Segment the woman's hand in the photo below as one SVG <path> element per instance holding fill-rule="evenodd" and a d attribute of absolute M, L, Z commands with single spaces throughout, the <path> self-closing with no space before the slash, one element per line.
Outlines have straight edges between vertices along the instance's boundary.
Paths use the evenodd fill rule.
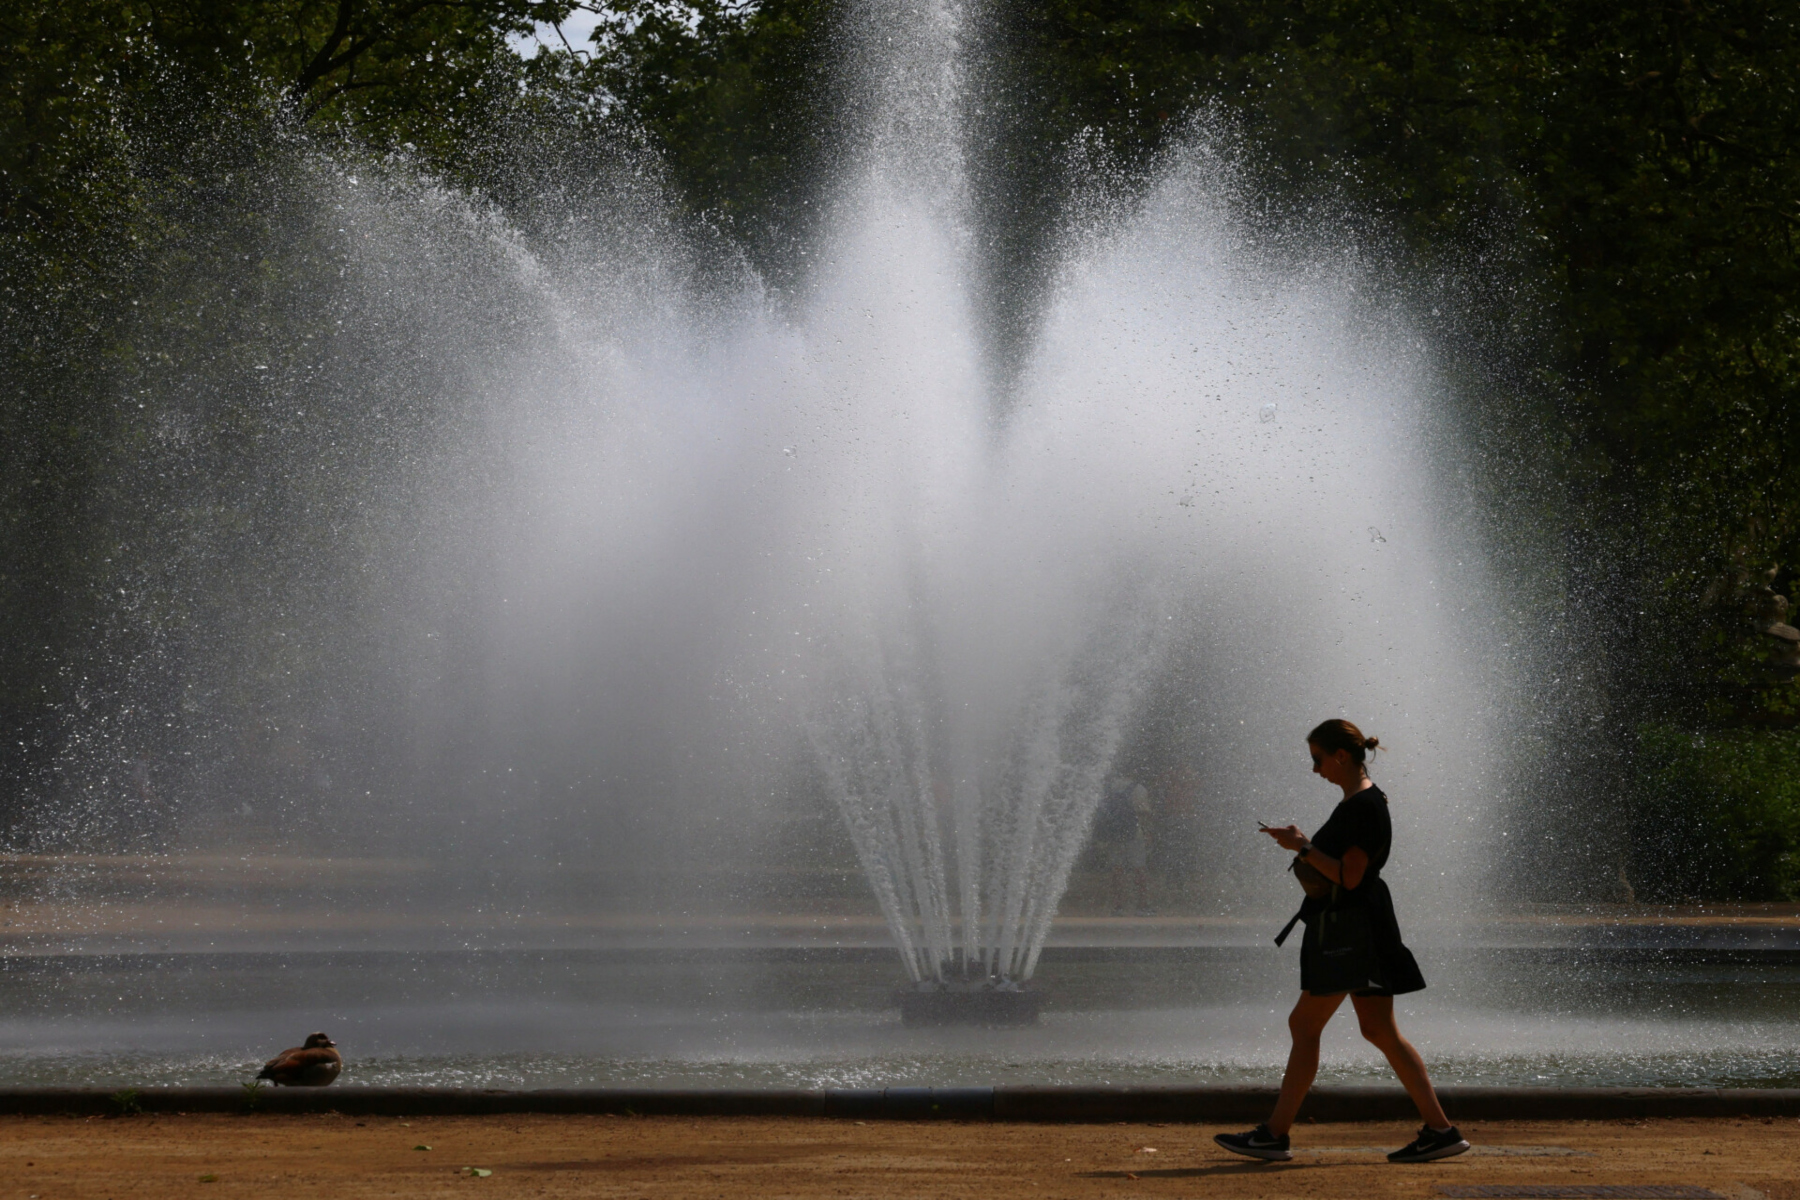
<path fill-rule="evenodd" d="M 1368 855 L 1359 847 L 1353 846 L 1346 851 L 1341 861 L 1316 850 L 1307 855 L 1306 862 L 1331 881 L 1352 890 L 1360 886 L 1369 865 Z M 1310 846 L 1310 842 L 1295 826 L 1279 827 L 1262 826 L 1261 831 L 1266 833 L 1285 849 L 1297 852 Z"/>
<path fill-rule="evenodd" d="M 1261 831 L 1269 835 L 1284 849 L 1297 852 L 1309 844 L 1307 837 L 1295 826 L 1291 825 L 1284 827 L 1262 827 Z"/>

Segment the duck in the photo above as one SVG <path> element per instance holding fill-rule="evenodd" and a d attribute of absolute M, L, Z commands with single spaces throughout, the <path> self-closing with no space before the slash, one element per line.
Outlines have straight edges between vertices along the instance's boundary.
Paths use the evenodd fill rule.
<path fill-rule="evenodd" d="M 270 1080 L 277 1086 L 323 1087 L 333 1082 L 341 1071 L 342 1059 L 332 1040 L 324 1032 L 315 1032 L 307 1037 L 303 1046 L 287 1049 L 266 1063 L 256 1078 Z"/>

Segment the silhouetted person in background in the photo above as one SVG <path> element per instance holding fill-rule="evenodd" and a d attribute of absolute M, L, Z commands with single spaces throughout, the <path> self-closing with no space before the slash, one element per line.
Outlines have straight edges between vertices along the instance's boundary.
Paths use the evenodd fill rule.
<path fill-rule="evenodd" d="M 1149 896 L 1147 826 L 1150 814 L 1148 791 L 1132 777 L 1120 775 L 1109 781 L 1094 823 L 1092 835 L 1104 867 L 1110 874 L 1113 915 L 1121 915 L 1127 911 L 1129 891 L 1135 890 L 1137 914 L 1152 915 Z"/>
<path fill-rule="evenodd" d="M 1267 1160 L 1290 1160 L 1289 1130 L 1317 1073 L 1321 1032 L 1349 994 L 1364 1037 L 1382 1051 L 1426 1122 L 1413 1143 L 1388 1155 L 1392 1162 L 1423 1162 L 1460 1154 L 1470 1147 L 1444 1113 L 1417 1050 L 1397 1031 L 1392 997 L 1426 987 L 1413 955 L 1402 942 L 1388 888 L 1380 873 L 1389 856 L 1393 834 L 1386 796 L 1368 777 L 1365 761 L 1379 742 L 1345 720 L 1320 723 L 1307 737 L 1313 772 L 1341 789 L 1343 798 L 1314 838 L 1309 839 L 1295 826 L 1263 828 L 1282 848 L 1298 852 L 1292 867 L 1308 893 L 1300 911 L 1276 939 L 1279 946 L 1297 922 L 1305 922 L 1301 959 L 1302 994 L 1288 1019 L 1293 1042 L 1278 1101 L 1268 1122 L 1244 1134 L 1217 1134 L 1214 1142 L 1235 1153 Z"/>

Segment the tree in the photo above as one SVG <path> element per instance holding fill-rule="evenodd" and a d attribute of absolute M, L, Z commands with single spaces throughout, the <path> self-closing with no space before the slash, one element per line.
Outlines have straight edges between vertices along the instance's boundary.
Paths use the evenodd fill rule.
<path fill-rule="evenodd" d="M 534 66 L 511 51 L 508 38 L 573 11 L 567 0 L 73 0 L 23 0 L 0 13 L 0 375 L 9 383 L 0 411 L 0 775 L 7 780 L 2 828 L 52 761 L 84 672 L 107 601 L 95 591 L 107 574 L 92 515 L 109 445 L 120 421 L 118 367 L 132 357 L 132 301 L 156 287 L 156 276 L 231 188 L 297 129 L 349 138 L 365 148 L 408 149 L 425 164 L 451 169 L 541 76 L 555 80 L 554 62 Z"/>

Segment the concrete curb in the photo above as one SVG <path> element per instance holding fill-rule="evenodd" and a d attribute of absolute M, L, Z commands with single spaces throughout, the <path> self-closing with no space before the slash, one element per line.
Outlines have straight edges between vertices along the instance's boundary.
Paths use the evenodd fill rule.
<path fill-rule="evenodd" d="M 463 1116 L 520 1113 L 799 1117 L 878 1119 L 981 1119 L 1026 1122 L 1108 1122 L 1147 1121 L 1243 1124 L 1263 1119 L 1275 1101 L 1275 1089 L 1264 1087 L 1094 1086 L 900 1087 L 881 1089 L 643 1089 L 623 1088 L 499 1090 L 349 1086 L 318 1089 L 246 1089 L 242 1087 L 150 1087 L 139 1089 L 44 1087 L 0 1088 L 0 1115 L 130 1116 L 140 1113 L 326 1113 L 391 1116 Z M 1570 1088 L 1446 1087 L 1439 1093 L 1453 1120 L 1548 1120 L 1670 1118 L 1800 1117 L 1800 1089 Z M 1402 1089 L 1387 1087 L 1320 1087 L 1310 1093 L 1301 1115 L 1323 1121 L 1413 1120 L 1417 1115 Z"/>

